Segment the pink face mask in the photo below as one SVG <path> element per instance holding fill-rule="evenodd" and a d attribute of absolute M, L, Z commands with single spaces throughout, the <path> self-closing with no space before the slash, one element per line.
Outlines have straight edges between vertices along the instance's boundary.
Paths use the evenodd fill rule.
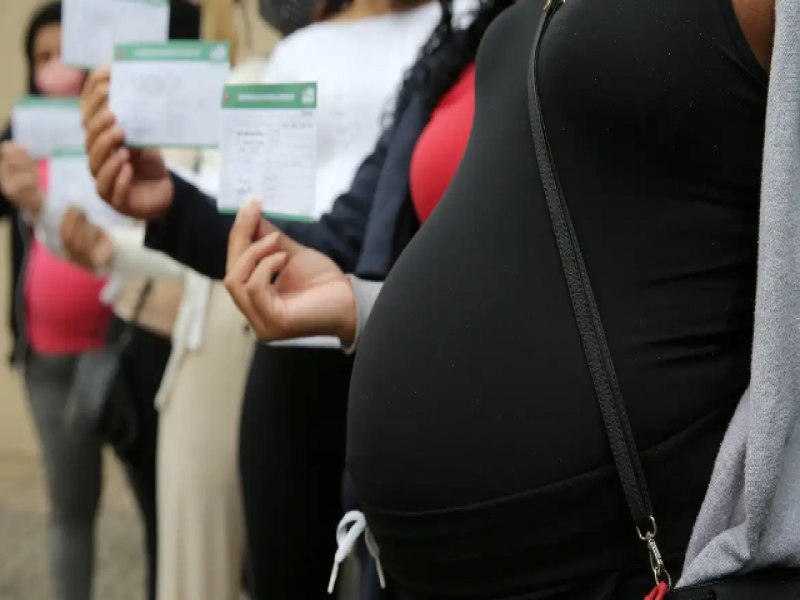
<path fill-rule="evenodd" d="M 63 64 L 60 59 L 52 59 L 37 70 L 36 77 L 36 84 L 41 94 L 51 96 L 64 96 L 71 97 L 78 96 L 81 91 L 85 76 L 83 71 Z"/>

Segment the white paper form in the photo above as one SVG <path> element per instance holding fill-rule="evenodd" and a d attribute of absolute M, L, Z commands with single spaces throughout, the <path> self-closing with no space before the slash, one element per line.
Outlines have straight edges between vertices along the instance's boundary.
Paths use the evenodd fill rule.
<path fill-rule="evenodd" d="M 62 60 L 67 64 L 87 68 L 109 65 L 113 59 L 115 45 L 123 43 L 166 42 L 168 38 L 170 9 L 168 0 L 63 0 L 62 39 Z"/>
<path fill-rule="evenodd" d="M 225 88 L 220 126 L 221 173 L 218 209 L 222 212 L 235 212 L 244 204 L 252 200 L 260 200 L 264 213 L 275 218 L 312 220 L 315 201 L 317 133 L 315 115 L 317 92 L 316 83 L 229 86 Z"/>
<path fill-rule="evenodd" d="M 12 110 L 12 131 L 14 140 L 27 148 L 33 157 L 40 159 L 49 157 L 57 146 L 80 146 L 84 144 L 85 136 L 81 121 L 78 99 L 37 96 L 30 96 L 17 103 Z"/>
<path fill-rule="evenodd" d="M 135 147 L 217 147 L 219 139 L 219 118 L 223 91 L 230 72 L 230 53 L 227 43 L 217 42 L 177 41 L 164 44 L 129 44 L 117 46 L 111 75 L 110 108 L 125 131 L 127 145 Z"/>
<path fill-rule="evenodd" d="M 70 207 L 80 208 L 86 215 L 88 220 L 103 228 L 129 225 L 133 225 L 133 221 L 114 210 L 97 195 L 95 182 L 90 172 L 87 156 L 83 148 L 59 148 L 54 151 L 49 166 L 49 188 L 47 200 L 48 205 L 47 210 L 52 214 L 62 215 Z"/>

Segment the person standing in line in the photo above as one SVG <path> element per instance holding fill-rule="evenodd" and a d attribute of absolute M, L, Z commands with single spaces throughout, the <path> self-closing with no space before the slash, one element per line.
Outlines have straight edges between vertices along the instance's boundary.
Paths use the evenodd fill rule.
<path fill-rule="evenodd" d="M 676 585 L 698 531 L 741 527 L 753 506 L 770 506 L 772 524 L 750 522 L 758 545 L 748 548 L 750 536 L 720 537 L 695 549 L 695 577 L 774 566 L 795 567 L 764 578 L 765 597 L 797 596 L 796 455 L 782 439 L 766 453 L 761 443 L 729 446 L 730 436 L 769 435 L 778 415 L 738 411 L 793 395 L 796 373 L 770 370 L 754 337 L 777 304 L 793 308 L 792 299 L 763 299 L 777 292 L 760 278 L 787 278 L 787 266 L 772 253 L 758 265 L 761 200 L 780 204 L 792 234 L 797 212 L 791 198 L 774 196 L 795 186 L 762 180 L 762 165 L 771 165 L 774 179 L 796 183 L 796 164 L 775 153 L 797 157 L 797 141 L 764 125 L 798 120 L 777 114 L 797 105 L 797 45 L 800 11 L 772 0 L 722 0 L 676 3 L 636 0 L 549 2 L 521 0 L 487 32 L 476 63 L 476 116 L 467 150 L 443 198 L 392 269 L 376 302 L 358 302 L 358 285 L 324 257 L 275 234 L 251 246 L 251 239 L 270 232 L 250 209 L 236 232 L 234 292 L 262 340 L 331 332 L 359 345 L 350 398 L 347 467 L 394 596 L 403 600 L 505 598 L 634 600 L 653 587 L 653 574 L 667 586 L 662 557 Z M 545 189 L 561 188 L 591 283 L 615 368 L 602 368 L 621 388 L 652 498 L 651 529 L 661 551 L 648 563 L 615 469 L 593 379 L 567 280 Z M 744 468 L 751 451 L 784 463 L 780 492 L 758 477 L 715 489 L 712 474 Z M 531 46 L 543 30 L 536 66 L 540 116 L 547 126 L 548 151 L 538 152 L 530 131 Z M 776 6 L 783 21 L 774 59 L 785 79 L 770 74 Z M 759 596 L 759 583 L 732 585 L 732 597 Z M 665 597 L 713 597 L 713 591 L 677 589 Z M 414 207 L 421 219 L 430 213 L 412 183 Z M 542 160 L 555 165 L 555 179 L 537 168 Z M 789 325 L 797 314 L 780 317 Z"/>
<path fill-rule="evenodd" d="M 330 536 L 341 514 L 340 493 L 344 451 L 344 419 L 350 360 L 340 354 L 329 340 L 308 340 L 286 347 L 257 346 L 245 397 L 241 426 L 240 459 L 251 573 L 257 597 L 324 597 L 334 543 Z M 264 11 L 278 28 L 291 33 L 275 47 L 262 77 L 267 82 L 317 81 L 319 92 L 318 129 L 317 214 L 324 212 L 334 197 L 349 185 L 353 172 L 377 139 L 385 112 L 402 76 L 439 19 L 440 9 L 433 3 L 392 4 L 368 0 L 350 4 L 296 5 L 300 12 L 322 20 L 302 28 L 298 20 L 283 20 L 277 7 Z"/>
<path fill-rule="evenodd" d="M 93 276 L 62 260 L 57 228 L 46 201 L 47 162 L 34 163 L 19 144 L 7 140 L 0 151 L 0 206 L 4 214 L 14 217 L 19 225 L 14 237 L 15 293 L 13 302 L 16 362 L 24 366 L 34 417 L 43 443 L 52 511 L 51 557 L 57 598 L 82 599 L 90 596 L 93 565 L 94 519 L 101 489 L 101 440 L 95 436 L 82 436 L 63 428 L 63 414 L 79 356 L 85 351 L 99 349 L 122 332 L 145 282 L 132 282 L 115 296 L 113 312 L 105 305 L 109 296 L 106 278 Z M 131 344 L 122 357 L 121 375 L 132 399 L 137 418 L 137 438 L 120 456 L 143 519 L 147 571 L 146 597 L 155 599 L 156 567 L 155 450 L 157 423 L 153 402 L 169 353 L 169 337 L 178 305 L 170 284 L 155 283 L 135 326 Z M 51 3 L 40 10 L 33 19 L 26 46 L 31 60 L 30 92 L 63 96 L 78 95 L 87 75 L 60 63 L 61 3 Z M 170 38 L 196 37 L 199 26 L 198 9 L 183 0 L 173 0 L 169 30 Z M 11 139 L 12 133 L 9 127 L 2 139 Z M 32 178 L 34 169 L 38 170 L 38 182 Z"/>
<path fill-rule="evenodd" d="M 211 281 L 165 255 L 143 247 L 141 227 L 104 230 L 90 222 L 80 210 L 69 209 L 60 225 L 61 240 L 70 259 L 94 272 L 109 272 L 118 277 L 172 281 L 182 285 L 183 293 L 172 333 L 172 351 L 155 400 L 159 416 L 157 463 L 158 571 L 157 598 L 164 600 L 237 600 L 241 595 L 246 544 L 240 480 L 237 467 L 239 421 L 245 381 L 254 346 L 251 332 L 221 283 Z M 231 0 L 206 0 L 201 6 L 203 36 L 208 39 L 229 41 L 234 64 L 242 47 L 232 25 L 236 8 Z M 170 165 L 188 177 L 204 183 L 212 194 L 218 178 L 218 159 L 216 150 L 169 151 Z M 257 83 L 261 79 L 265 61 L 245 58 L 232 74 L 230 83 Z"/>
<path fill-rule="evenodd" d="M 90 600 L 93 580 L 95 523 L 102 482 L 101 471 L 102 442 L 96 435 L 66 429 L 65 420 L 67 398 L 79 357 L 83 353 L 103 347 L 111 313 L 99 299 L 105 280 L 85 272 L 53 255 L 41 240 L 40 232 L 34 233 L 47 189 L 48 161 L 35 161 L 21 144 L 11 141 L 13 134 L 10 127 L 3 135 L 0 147 L 0 215 L 14 220 L 12 253 L 13 267 L 12 330 L 15 334 L 14 363 L 23 368 L 28 400 L 41 447 L 49 504 L 49 557 L 53 595 L 56 600 Z M 65 66 L 60 59 L 61 31 L 61 3 L 52 1 L 37 10 L 29 24 L 25 39 L 29 93 L 53 96 L 78 96 L 85 79 L 85 72 Z"/>
<path fill-rule="evenodd" d="M 361 252 L 364 266 L 382 277 L 394 259 L 392 254 L 404 245 L 419 225 L 408 200 L 409 162 L 416 143 L 439 102 L 455 106 L 458 126 L 451 137 L 442 177 L 437 177 L 431 198 L 456 164 L 468 136 L 471 110 L 472 73 L 471 64 L 478 44 L 487 26 L 509 3 L 484 1 L 469 17 L 470 26 L 462 30 L 460 7 L 456 7 L 456 20 L 451 2 L 441 2 L 440 20 L 431 38 L 424 45 L 422 58 L 410 69 L 395 104 L 394 121 L 383 134 L 373 153 L 362 163 L 349 190 L 338 197 L 330 211 L 308 227 L 282 223 L 292 233 L 327 252 L 346 268 L 352 269 Z M 311 371 L 308 359 L 280 348 L 260 345 L 251 371 L 242 424 L 242 465 L 245 487 L 249 476 L 264 473 L 280 472 L 290 448 L 303 462 L 324 464 L 332 458 L 313 454 L 333 444 L 341 449 L 341 429 L 331 425 L 343 422 L 345 407 L 335 402 L 329 373 Z M 174 178 L 175 193 L 170 199 L 155 199 L 151 206 L 171 204 L 163 219 L 151 222 L 148 243 L 216 278 L 224 276 L 227 239 L 232 219 L 218 214 L 212 203 L 180 179 Z M 266 537 L 258 523 L 270 524 L 280 517 L 280 539 L 291 541 L 290 554 L 302 555 L 308 537 L 302 534 L 309 511 L 305 505 L 296 518 L 263 502 L 256 506 L 255 522 L 248 511 L 247 525 L 254 555 L 269 556 L 258 549 L 275 543 L 275 538 Z M 122 132 L 114 128 L 113 116 L 105 108 L 108 82 L 99 74 L 85 96 L 84 108 L 92 140 L 97 142 L 95 157 L 103 156 L 102 146 L 122 143 Z M 321 551 L 313 553 L 314 576 L 303 587 L 312 598 L 323 594 L 330 574 L 330 561 L 335 544 L 329 533 L 341 515 L 341 507 L 327 495 L 318 505 L 327 511 L 325 522 L 311 533 Z M 296 390 L 310 390 L 318 403 L 278 401 L 269 393 L 279 385 L 289 399 Z M 333 494 L 340 480 L 336 469 L 329 468 L 330 482 L 324 486 Z M 268 578 L 271 572 L 269 563 L 257 576 L 267 584 L 281 581 L 280 576 Z M 321 469 L 284 470 L 284 477 L 292 478 Z M 312 491 L 321 485 L 317 478 L 304 482 Z M 98 184 L 103 192 L 106 176 L 98 176 Z M 378 581 L 371 581 L 367 591 L 373 591 Z M 297 567 L 304 574 L 305 562 L 298 562 Z M 273 491 L 263 482 L 264 495 Z M 330 441 L 309 438 L 312 433 Z M 246 443 L 245 429 L 253 431 Z M 331 414 L 341 420 L 322 419 Z M 105 163 L 99 160 L 94 163 L 96 169 Z M 278 556 L 270 564 L 281 564 Z M 138 216 L 155 216 L 155 211 Z M 291 429 L 279 428 L 289 422 Z M 124 150 L 113 158 L 123 158 Z M 150 152 L 146 159 L 157 158 Z M 298 465 L 298 458 L 288 455 Z"/>

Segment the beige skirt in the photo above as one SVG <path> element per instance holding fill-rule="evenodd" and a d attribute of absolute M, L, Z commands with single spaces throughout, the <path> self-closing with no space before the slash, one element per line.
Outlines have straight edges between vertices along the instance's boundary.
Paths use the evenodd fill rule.
<path fill-rule="evenodd" d="M 161 411 L 158 456 L 158 524 L 159 532 L 158 600 L 238 600 L 241 590 L 245 544 L 243 511 L 238 469 L 239 422 L 244 388 L 254 346 L 254 339 L 247 329 L 244 317 L 239 313 L 221 283 L 215 282 L 211 288 L 202 346 L 199 350 L 187 352 L 177 366 L 172 387 Z"/>

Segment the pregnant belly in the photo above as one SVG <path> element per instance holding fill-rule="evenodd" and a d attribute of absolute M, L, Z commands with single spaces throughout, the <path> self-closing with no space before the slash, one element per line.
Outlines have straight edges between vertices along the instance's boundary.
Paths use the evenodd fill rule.
<path fill-rule="evenodd" d="M 511 207 L 504 213 L 473 185 L 465 186 L 457 177 L 441 204 L 402 255 L 387 280 L 360 341 L 353 374 L 349 410 L 348 465 L 365 503 L 397 511 L 426 511 L 479 503 L 552 485 L 610 464 L 610 452 L 545 208 L 530 199 L 536 188 L 518 186 L 527 191 L 502 197 Z M 725 299 L 741 293 L 735 270 L 725 282 L 693 276 L 671 278 L 668 285 L 649 286 L 643 273 L 654 268 L 647 260 L 627 260 L 614 249 L 589 244 L 584 248 L 636 441 L 641 451 L 657 446 L 708 416 L 736 402 L 748 384 L 750 330 L 732 325 L 745 320 Z"/>
<path fill-rule="evenodd" d="M 347 465 L 361 506 L 380 547 L 384 567 L 399 587 L 425 598 L 503 598 L 556 586 L 560 581 L 646 565 L 611 462 L 608 445 L 556 257 L 547 241 L 507 229 L 491 252 L 448 220 L 445 206 L 418 235 L 390 275 L 361 340 L 352 379 L 349 409 Z M 634 367 L 625 359 L 623 381 L 634 393 L 630 411 L 664 532 L 662 549 L 677 571 L 712 470 L 714 458 L 741 388 L 693 395 L 682 409 L 673 399 L 681 374 Z M 603 539 L 603 551 L 585 551 L 585 539 Z M 693 385 L 697 383 L 696 374 L 680 369 Z M 577 597 L 574 590 L 553 598 Z"/>
<path fill-rule="evenodd" d="M 425 253 L 427 231 L 423 229 L 417 242 L 408 250 L 387 283 L 360 342 L 351 390 L 350 413 L 349 466 L 369 503 L 398 510 L 428 510 L 480 502 L 564 479 L 602 465 L 606 457 L 605 436 L 578 338 L 559 285 L 533 285 L 532 281 L 494 268 L 482 273 L 478 284 L 472 270 L 481 267 L 468 255 L 457 261 L 446 261 L 464 248 L 446 248 L 437 244 L 437 254 Z"/>

